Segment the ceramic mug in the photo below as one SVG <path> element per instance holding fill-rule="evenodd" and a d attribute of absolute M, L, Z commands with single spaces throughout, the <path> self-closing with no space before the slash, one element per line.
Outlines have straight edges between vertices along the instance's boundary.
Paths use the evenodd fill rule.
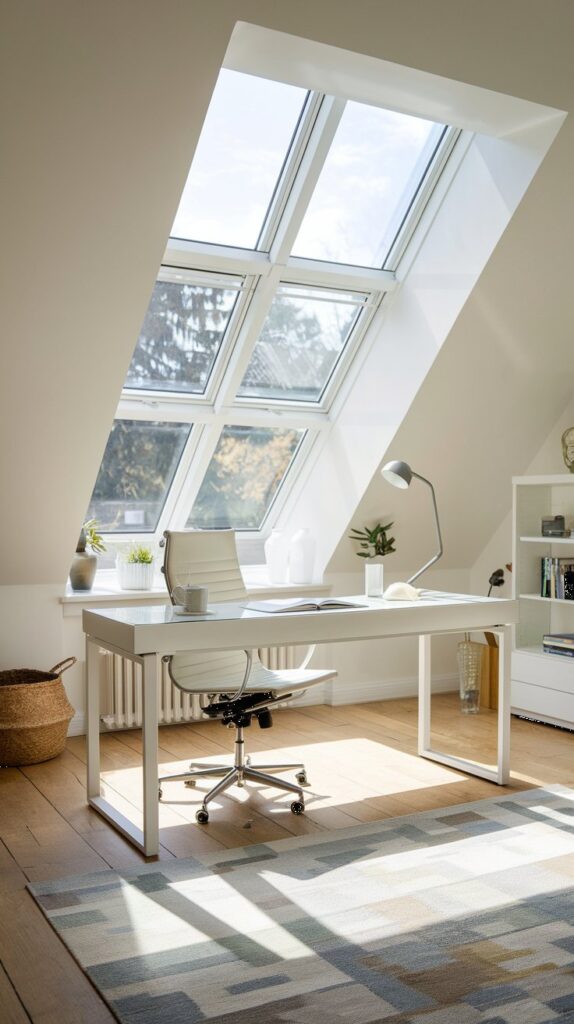
<path fill-rule="evenodd" d="M 185 585 L 175 587 L 172 593 L 175 602 L 183 608 L 188 614 L 201 614 L 207 612 L 208 591 L 207 587 L 199 585 Z"/>

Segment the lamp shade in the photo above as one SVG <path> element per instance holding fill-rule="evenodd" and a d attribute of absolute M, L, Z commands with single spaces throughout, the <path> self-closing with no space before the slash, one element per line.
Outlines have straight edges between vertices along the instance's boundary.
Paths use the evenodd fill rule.
<path fill-rule="evenodd" d="M 387 463 L 381 471 L 383 478 L 392 485 L 399 488 L 406 489 L 410 484 L 412 479 L 413 473 L 410 467 L 405 461 L 395 460 Z"/>

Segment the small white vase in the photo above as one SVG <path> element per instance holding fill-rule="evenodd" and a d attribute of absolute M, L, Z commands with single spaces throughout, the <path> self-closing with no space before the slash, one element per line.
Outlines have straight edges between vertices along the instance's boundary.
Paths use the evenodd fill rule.
<path fill-rule="evenodd" d="M 274 528 L 266 541 L 265 540 L 264 549 L 269 583 L 284 583 L 287 581 L 288 559 L 288 551 L 285 539 L 282 531 Z"/>
<path fill-rule="evenodd" d="M 313 574 L 315 555 L 315 541 L 309 529 L 303 527 L 293 535 L 289 547 L 289 578 L 291 583 L 309 583 L 313 581 Z"/>
<path fill-rule="evenodd" d="M 365 565 L 365 595 L 369 597 L 382 597 L 384 588 L 384 568 L 382 560 L 380 562 L 373 560 L 366 560 Z"/>

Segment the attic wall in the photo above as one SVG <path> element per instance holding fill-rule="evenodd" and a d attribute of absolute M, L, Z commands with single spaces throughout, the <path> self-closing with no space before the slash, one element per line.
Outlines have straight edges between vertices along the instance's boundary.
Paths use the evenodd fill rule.
<path fill-rule="evenodd" d="M 96 476 L 120 392 L 215 79 L 236 19 L 249 21 L 571 111 L 574 97 L 571 49 L 574 9 L 568 0 L 549 0 L 542 13 L 538 0 L 402 0 L 354 0 L 296 0 L 280 5 L 261 0 L 218 0 L 217 9 L 199 0 L 107 0 L 84 6 L 72 0 L 27 0 L 5 7 L 0 45 L 2 166 L 0 302 L 3 326 L 3 369 L 0 378 L 0 544 L 0 612 L 3 665 L 56 661 L 63 641 L 57 630 L 57 593 L 63 589 L 78 530 Z M 503 490 L 513 472 L 522 472 L 571 392 L 572 366 L 569 344 L 572 333 L 571 275 L 573 130 L 569 118 L 471 297 L 388 452 L 407 458 L 435 481 L 445 520 L 449 566 L 470 566 L 505 512 Z M 376 478 L 356 515 L 383 508 L 400 523 L 401 558 L 414 563 L 425 547 L 420 506 L 393 503 Z M 347 567 L 354 557 L 343 539 L 330 567 Z"/>

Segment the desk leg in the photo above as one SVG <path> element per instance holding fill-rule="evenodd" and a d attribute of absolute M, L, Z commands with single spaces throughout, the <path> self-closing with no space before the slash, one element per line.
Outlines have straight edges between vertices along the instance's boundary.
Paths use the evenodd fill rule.
<path fill-rule="evenodd" d="M 430 746 L 431 689 L 431 637 L 427 635 L 419 635 L 419 691 L 418 714 L 418 750 L 419 756 L 424 756 L 424 752 L 428 750 Z"/>
<path fill-rule="evenodd" d="M 142 658 L 143 726 L 143 831 L 124 815 L 101 794 L 100 765 L 100 692 L 99 669 L 99 645 L 87 636 L 86 642 L 87 770 L 87 793 L 89 805 L 147 856 L 156 856 L 159 852 L 158 749 L 158 715 L 159 657 L 153 653 Z"/>
<path fill-rule="evenodd" d="M 148 856 L 156 856 L 159 852 L 158 743 L 158 688 L 160 683 L 158 666 L 159 658 L 155 653 L 143 656 L 142 687 L 143 711 L 143 851 Z"/>
<path fill-rule="evenodd" d="M 499 636 L 500 649 L 499 656 L 499 693 L 497 765 L 494 769 L 466 759 L 447 754 L 431 749 L 430 745 L 431 697 L 431 673 L 430 636 L 419 636 L 419 709 L 418 732 L 418 752 L 420 756 L 469 774 L 483 778 L 503 786 L 509 781 L 510 739 L 510 655 L 511 643 L 509 626 L 493 626 L 488 629 Z"/>
<path fill-rule="evenodd" d="M 87 726 L 86 742 L 87 746 L 87 795 L 89 799 L 100 796 L 100 685 L 98 668 L 99 652 L 98 645 L 86 635 L 86 692 Z"/>
<path fill-rule="evenodd" d="M 499 703 L 498 712 L 498 783 L 504 785 L 508 784 L 510 773 L 510 711 L 511 701 L 510 697 L 511 675 L 511 630 L 509 626 L 505 626 L 498 629 L 499 643 L 499 690 L 498 699 Z"/>

